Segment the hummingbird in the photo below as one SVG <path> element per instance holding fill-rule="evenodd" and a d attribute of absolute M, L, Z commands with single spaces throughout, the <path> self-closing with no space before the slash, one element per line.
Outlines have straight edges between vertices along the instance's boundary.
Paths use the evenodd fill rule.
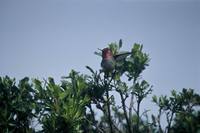
<path fill-rule="evenodd" d="M 110 72 L 114 70 L 118 64 L 119 64 L 126 59 L 127 56 L 131 54 L 131 52 L 122 52 L 118 53 L 115 55 L 114 56 L 110 48 L 103 48 L 105 49 L 101 50 L 102 52 L 102 56 L 101 67 L 102 67 L 104 71 Z"/>

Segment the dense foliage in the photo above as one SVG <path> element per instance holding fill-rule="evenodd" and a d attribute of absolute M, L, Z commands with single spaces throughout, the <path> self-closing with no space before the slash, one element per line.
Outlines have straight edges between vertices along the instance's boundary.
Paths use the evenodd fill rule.
<path fill-rule="evenodd" d="M 0 132 L 7 133 L 45 132 L 60 133 L 121 133 L 145 133 L 143 132 L 152 133 L 184 133 L 200 133 L 200 95 L 195 93 L 193 89 L 184 89 L 180 92 L 172 91 L 170 96 L 153 96 L 152 101 L 158 108 L 158 113 L 150 115 L 147 110 L 141 113 L 141 104 L 144 99 L 152 93 L 152 87 L 147 81 L 142 78 L 141 74 L 149 64 L 149 56 L 143 52 L 143 47 L 139 44 L 134 44 L 131 50 L 131 55 L 117 65 L 113 71 L 107 72 L 100 70 L 93 70 L 90 66 L 85 66 L 92 74 L 84 75 L 72 70 L 67 77 L 63 77 L 60 84 L 55 83 L 53 78 L 41 81 L 37 79 L 30 79 L 26 77 L 18 82 L 8 76 L 0 77 Z M 119 44 L 115 43 L 108 44 L 111 50 L 112 50 L 113 54 L 119 53 L 122 46 L 121 40 Z M 94 52 L 98 55 L 102 53 Z M 146 108 L 151 109 L 151 107 L 147 107 Z"/>

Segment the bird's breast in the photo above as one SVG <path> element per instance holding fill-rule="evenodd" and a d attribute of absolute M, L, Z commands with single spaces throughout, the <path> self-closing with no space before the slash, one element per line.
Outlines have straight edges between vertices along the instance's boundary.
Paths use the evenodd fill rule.
<path fill-rule="evenodd" d="M 101 67 L 105 70 L 108 71 L 112 71 L 114 69 L 115 65 L 115 63 L 114 58 L 110 59 L 103 59 L 101 63 Z"/>

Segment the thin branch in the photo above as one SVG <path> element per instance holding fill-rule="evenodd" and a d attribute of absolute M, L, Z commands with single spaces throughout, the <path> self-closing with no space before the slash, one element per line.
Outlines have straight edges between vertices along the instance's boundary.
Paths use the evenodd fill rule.
<path fill-rule="evenodd" d="M 160 121 L 162 112 L 162 109 L 160 107 L 159 111 L 158 118 L 157 122 L 158 120 L 159 132 L 159 133 L 163 133 L 163 132 Z"/>
<path fill-rule="evenodd" d="M 149 111 L 151 110 L 146 110 L 140 115 L 141 117 L 146 115 L 148 111 Z"/>
<path fill-rule="evenodd" d="M 106 94 L 107 102 L 106 100 L 108 114 L 108 123 L 110 127 L 110 133 L 114 133 L 112 125 L 111 115 L 110 104 L 109 100 L 110 102 L 109 97 L 109 85 L 106 80 L 107 79 L 105 75 L 104 76 L 104 86 L 106 90 Z M 112 79 L 111 77 L 111 80 L 108 82 L 110 83 Z"/>
<path fill-rule="evenodd" d="M 135 93 L 131 92 L 131 96 L 129 110 L 129 121 L 131 126 L 132 124 L 132 111 L 134 103 L 133 99 L 134 101 L 134 94 Z M 134 77 L 133 83 L 133 87 L 135 87 L 135 85 L 136 79 Z"/>
<path fill-rule="evenodd" d="M 95 119 L 95 115 L 93 110 L 92 109 L 91 105 L 90 103 L 89 107 L 92 117 L 92 122 L 96 125 Z"/>
<path fill-rule="evenodd" d="M 114 123 L 113 124 L 114 128 L 120 133 L 122 133 Z"/>
<path fill-rule="evenodd" d="M 168 123 L 168 127 L 166 128 L 168 128 L 167 133 L 169 133 L 170 132 L 172 120 L 173 120 L 174 112 L 172 112 L 171 116 Z"/>
<path fill-rule="evenodd" d="M 96 124 L 94 125 L 100 133 L 106 133 L 106 131 L 104 131 L 104 129 L 99 128 Z M 86 118 L 84 119 L 86 120 L 90 123 L 94 123 L 92 122 Z"/>
<path fill-rule="evenodd" d="M 131 120 L 132 116 L 132 111 L 134 103 L 133 101 L 134 97 L 134 96 L 131 92 L 131 97 L 129 109 L 129 117 Z"/>
<path fill-rule="evenodd" d="M 122 107 L 123 107 L 123 111 L 127 124 L 128 128 L 128 132 L 131 133 L 132 133 L 131 127 L 129 119 L 127 115 L 126 105 L 125 104 L 125 100 L 121 91 L 119 91 L 121 99 Z"/>
<path fill-rule="evenodd" d="M 142 101 L 137 101 L 137 111 L 136 109 L 137 113 L 136 111 L 137 117 L 136 128 L 136 132 L 139 132 L 139 128 L 140 116 L 140 102 Z"/>
<path fill-rule="evenodd" d="M 110 109 L 109 96 L 109 92 L 107 88 L 106 92 L 107 101 L 107 105 L 108 117 L 108 120 L 110 128 L 110 132 L 113 133 L 114 133 L 113 130 L 112 126 L 111 113 Z"/>

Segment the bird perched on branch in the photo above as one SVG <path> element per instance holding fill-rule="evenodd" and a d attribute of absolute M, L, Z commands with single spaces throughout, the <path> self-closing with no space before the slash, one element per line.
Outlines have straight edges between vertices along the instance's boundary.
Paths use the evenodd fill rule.
<path fill-rule="evenodd" d="M 102 51 L 101 49 L 102 53 L 102 58 L 101 67 L 102 67 L 104 71 L 109 71 L 107 72 L 114 70 L 118 63 L 120 63 L 125 60 L 127 56 L 131 54 L 131 52 L 122 52 L 118 53 L 115 55 L 114 56 L 110 48 L 104 48 Z"/>

